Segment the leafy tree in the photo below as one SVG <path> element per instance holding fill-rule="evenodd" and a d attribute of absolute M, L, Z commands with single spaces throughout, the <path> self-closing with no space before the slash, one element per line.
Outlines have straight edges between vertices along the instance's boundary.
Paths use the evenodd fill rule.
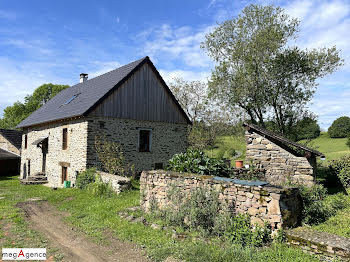
<path fill-rule="evenodd" d="M 246 112 L 252 123 L 265 127 L 266 120 L 272 120 L 280 133 L 288 135 L 297 121 L 307 112 L 306 105 L 311 99 L 315 91 L 317 84 L 316 80 L 332 72 L 340 66 L 342 62 L 335 47 L 319 49 L 305 50 L 290 46 L 290 41 L 296 38 L 296 34 L 299 30 L 299 21 L 288 16 L 281 7 L 252 5 L 246 7 L 238 17 L 221 23 L 210 33 L 206 37 L 201 46 L 216 63 L 209 84 L 209 95 L 218 100 L 226 107 L 234 109 L 240 108 Z"/>
<path fill-rule="evenodd" d="M 313 117 L 306 117 L 296 123 L 295 130 L 293 133 L 295 140 L 309 139 L 313 139 L 318 137 L 320 134 L 320 127 L 317 122 L 317 120 L 312 118 Z"/>
<path fill-rule="evenodd" d="M 346 116 L 342 116 L 344 117 L 340 117 L 334 121 L 328 130 L 328 133 L 331 138 L 343 138 L 348 136 L 349 134 L 350 136 L 350 118 Z"/>
<path fill-rule="evenodd" d="M 19 102 L 15 102 L 14 105 L 6 107 L 4 110 L 3 118 L 0 121 L 0 127 L 2 128 L 13 129 L 22 121 L 48 101 L 61 91 L 69 87 L 68 85 L 57 85 L 49 83 L 50 84 L 44 84 L 35 89 L 32 95 L 26 95 L 24 103 Z"/>

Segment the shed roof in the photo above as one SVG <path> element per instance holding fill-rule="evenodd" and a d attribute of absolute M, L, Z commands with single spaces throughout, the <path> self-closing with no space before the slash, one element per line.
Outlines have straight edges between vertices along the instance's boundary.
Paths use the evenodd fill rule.
<path fill-rule="evenodd" d="M 21 147 L 22 139 L 22 132 L 14 130 L 4 129 L 0 129 L 0 134 L 3 136 L 18 149 L 22 148 Z"/>
<path fill-rule="evenodd" d="M 161 77 L 148 56 L 145 57 L 111 71 L 63 90 L 18 125 L 17 128 L 21 128 L 59 120 L 87 115 L 90 112 L 110 94 L 135 73 L 143 64 L 148 63 L 155 71 L 173 100 L 189 124 L 191 123 L 187 115 L 181 107 L 176 99 Z"/>
<path fill-rule="evenodd" d="M 268 138 L 271 138 L 280 142 L 285 145 L 293 146 L 297 148 L 301 149 L 307 152 L 309 152 L 317 156 L 325 157 L 324 156 L 324 154 L 318 151 L 305 146 L 301 144 L 297 143 L 277 134 L 260 127 L 256 125 L 244 122 L 243 125 L 243 126 L 247 127 L 252 130 L 257 132 L 258 133 L 263 135 Z"/>

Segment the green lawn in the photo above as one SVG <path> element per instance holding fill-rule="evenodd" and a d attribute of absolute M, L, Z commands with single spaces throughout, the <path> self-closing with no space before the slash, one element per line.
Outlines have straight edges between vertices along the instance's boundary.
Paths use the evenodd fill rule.
<path fill-rule="evenodd" d="M 325 154 L 326 158 L 326 161 L 333 160 L 338 158 L 346 154 L 350 154 L 350 149 L 346 144 L 347 138 L 330 138 L 327 132 L 322 132 L 320 136 L 317 138 L 312 140 L 310 144 L 310 146 L 321 152 Z M 305 140 L 300 141 L 305 143 Z"/>
<path fill-rule="evenodd" d="M 301 250 L 289 247 L 283 244 L 277 244 L 263 249 L 237 247 L 213 239 L 210 243 L 197 240 L 175 240 L 171 238 L 172 231 L 162 231 L 150 228 L 140 223 L 131 223 L 122 219 L 117 215 L 119 211 L 139 204 L 139 190 L 133 190 L 108 199 L 92 196 L 87 192 L 76 189 L 59 189 L 55 190 L 42 186 L 25 186 L 20 184 L 17 177 L 0 177 L 0 226 L 0 242 L 3 247 L 35 246 L 46 247 L 50 246 L 43 236 L 39 236 L 34 232 L 28 230 L 28 225 L 20 209 L 16 208 L 16 204 L 29 198 L 36 197 L 47 200 L 61 210 L 67 211 L 71 215 L 66 218 L 66 222 L 86 233 L 96 241 L 103 241 L 106 230 L 114 233 L 121 240 L 130 241 L 146 248 L 147 254 L 156 261 L 161 261 L 170 256 L 189 261 L 294 261 L 319 261 L 314 257 L 304 254 Z M 48 255 L 54 255 L 56 261 L 64 259 L 64 254 L 49 248 Z"/>
<path fill-rule="evenodd" d="M 213 149 L 209 149 L 205 150 L 205 152 L 208 156 L 216 158 L 220 154 L 220 150 L 224 152 L 224 157 L 232 160 L 236 159 L 243 160 L 245 159 L 246 145 L 244 139 L 244 137 L 230 136 L 223 136 L 218 138 Z M 234 149 L 235 151 L 239 151 L 243 154 L 242 155 L 238 157 L 233 157 L 229 155 L 229 153 L 230 149 Z"/>

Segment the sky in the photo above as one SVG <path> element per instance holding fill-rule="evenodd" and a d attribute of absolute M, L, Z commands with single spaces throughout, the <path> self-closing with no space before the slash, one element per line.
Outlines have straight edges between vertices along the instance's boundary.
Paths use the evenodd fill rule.
<path fill-rule="evenodd" d="M 268 1 L 188 0 L 130 1 L 71 1 L 38 1 L 0 0 L 0 117 L 4 108 L 18 101 L 23 102 L 25 96 L 32 93 L 35 88 L 45 83 L 64 84 L 73 85 L 79 82 L 79 73 L 88 73 L 91 78 L 148 55 L 166 81 L 170 81 L 175 77 L 182 77 L 186 80 L 198 80 L 207 81 L 215 64 L 199 46 L 205 36 L 219 23 L 237 16 L 244 7 L 252 3 L 265 5 L 272 4 L 283 7 L 287 13 L 301 21 L 299 37 L 294 44 L 302 48 L 338 47 L 341 56 L 345 61 L 345 65 L 336 72 L 318 81 L 319 85 L 312 101 L 309 106 L 310 110 L 318 115 L 321 128 L 327 129 L 336 118 L 345 115 L 350 116 L 350 16 L 350 1 L 305 0 L 285 1 L 272 0 Z"/>

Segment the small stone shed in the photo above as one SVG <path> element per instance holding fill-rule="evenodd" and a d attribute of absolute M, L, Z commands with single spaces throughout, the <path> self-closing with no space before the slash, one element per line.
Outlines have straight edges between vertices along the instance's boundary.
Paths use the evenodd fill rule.
<path fill-rule="evenodd" d="M 322 153 L 293 141 L 250 123 L 245 123 L 242 125 L 246 128 L 245 137 L 247 147 L 246 156 L 246 164 L 254 165 L 257 168 L 266 170 L 266 180 L 272 184 L 278 185 L 287 182 L 309 185 L 314 184 L 316 175 L 316 157 L 325 157 Z"/>
<path fill-rule="evenodd" d="M 22 133 L 15 130 L 0 129 L 0 175 L 19 175 L 20 159 L 20 151 L 21 147 Z"/>

